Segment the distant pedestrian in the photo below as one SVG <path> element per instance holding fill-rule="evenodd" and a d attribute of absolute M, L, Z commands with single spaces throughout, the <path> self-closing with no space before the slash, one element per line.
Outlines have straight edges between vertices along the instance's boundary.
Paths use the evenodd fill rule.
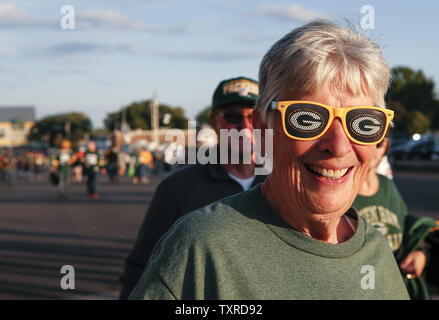
<path fill-rule="evenodd" d="M 53 162 L 52 172 L 57 171 L 59 175 L 58 192 L 58 197 L 62 199 L 66 199 L 68 195 L 68 191 L 70 186 L 71 178 L 72 166 L 76 159 L 76 158 L 72 151 L 71 146 L 71 142 L 67 140 L 63 140 L 61 144 L 61 148 L 56 158 Z"/>
<path fill-rule="evenodd" d="M 139 153 L 137 150 L 136 150 L 129 154 L 130 155 L 128 167 L 127 176 L 132 179 L 133 184 L 138 184 L 139 180 L 140 172 Z"/>
<path fill-rule="evenodd" d="M 118 181 L 118 161 L 119 163 L 118 157 L 118 153 L 117 148 L 113 148 L 107 151 L 109 152 L 106 154 L 107 166 L 107 170 L 109 177 L 111 183 L 117 183 Z"/>
<path fill-rule="evenodd" d="M 11 187 L 9 188 L 14 188 L 16 183 L 16 160 L 14 157 L 12 149 L 8 149 L 5 154 L 2 158 L 2 166 L 3 168 L 4 178 L 6 186 Z"/>
<path fill-rule="evenodd" d="M 87 193 L 89 197 L 95 198 L 99 197 L 97 189 L 98 187 L 99 174 L 101 162 L 100 156 L 96 149 L 96 144 L 93 140 L 88 143 L 88 147 L 83 160 L 84 162 L 84 169 L 87 176 Z"/>
<path fill-rule="evenodd" d="M 141 149 L 139 153 L 138 165 L 139 169 L 139 178 L 140 182 L 144 184 L 148 184 L 149 182 L 149 178 L 150 172 L 153 167 L 154 163 L 154 158 L 152 154 L 149 150 L 145 149 Z"/>
<path fill-rule="evenodd" d="M 34 167 L 33 165 L 35 180 L 38 181 L 42 181 L 42 175 L 44 167 L 44 156 L 42 152 L 36 152 L 34 156 Z"/>
<path fill-rule="evenodd" d="M 76 162 L 73 167 L 73 178 L 75 182 L 80 183 L 82 182 L 83 168 L 83 159 L 85 155 L 86 148 L 82 146 L 81 146 L 76 154 Z"/>
<path fill-rule="evenodd" d="M 26 181 L 33 181 L 34 178 L 33 173 L 33 156 L 31 152 L 27 152 L 25 151 L 23 156 L 24 162 L 24 167 L 23 165 L 24 171 L 24 177 Z"/>

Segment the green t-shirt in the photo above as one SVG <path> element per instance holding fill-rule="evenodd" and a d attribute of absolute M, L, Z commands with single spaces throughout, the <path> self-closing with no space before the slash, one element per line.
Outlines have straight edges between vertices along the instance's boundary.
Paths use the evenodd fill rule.
<path fill-rule="evenodd" d="M 435 221 L 427 217 L 416 217 L 412 215 L 408 215 L 405 203 L 393 181 L 379 174 L 379 189 L 377 193 L 369 197 L 358 195 L 352 206 L 358 210 L 359 214 L 365 218 L 367 222 L 374 226 L 386 237 L 398 263 L 401 263 L 411 251 L 418 249 L 429 233 L 432 227 L 436 226 Z M 418 277 L 409 279 L 404 276 L 404 280 L 411 298 L 415 300 L 420 300 L 429 299 L 429 294 L 426 286 L 423 277 Z"/>
<path fill-rule="evenodd" d="M 407 215 L 407 208 L 403 199 L 402 198 L 393 181 L 381 175 L 378 175 L 379 183 L 379 191 L 375 194 L 369 197 L 358 195 L 357 197 L 352 205 L 365 220 L 376 228 L 384 235 L 388 242 L 392 251 L 396 253 L 402 244 L 405 220 Z"/>
<path fill-rule="evenodd" d="M 383 236 L 356 214 L 355 210 L 350 210 L 348 214 L 358 221 L 357 231 L 349 240 L 340 244 L 329 244 L 304 235 L 287 225 L 272 209 L 263 196 L 259 185 L 248 191 L 224 199 L 188 214 L 177 221 L 167 234 L 160 239 L 137 285 L 129 299 L 272 299 L 276 300 L 297 299 L 408 299 L 408 295 L 392 254 Z"/>
<path fill-rule="evenodd" d="M 95 151 L 96 152 L 87 151 L 85 154 L 83 159 L 85 168 L 86 174 L 89 174 L 99 172 L 100 164 L 100 157 L 99 153 Z"/>
<path fill-rule="evenodd" d="M 70 163 L 73 156 L 73 152 L 69 149 L 67 150 L 63 150 L 61 149 L 56 159 L 58 160 L 58 172 L 60 173 L 64 173 L 69 174 L 70 172 L 71 167 L 71 163 Z"/>

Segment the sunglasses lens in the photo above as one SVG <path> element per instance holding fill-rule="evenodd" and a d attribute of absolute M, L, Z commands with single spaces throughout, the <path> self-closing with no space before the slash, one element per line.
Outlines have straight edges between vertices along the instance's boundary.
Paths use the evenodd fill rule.
<path fill-rule="evenodd" d="M 293 136 L 299 138 L 311 138 L 316 136 L 320 134 L 325 128 L 327 124 L 329 117 L 329 111 L 322 107 L 316 105 L 308 104 L 294 104 L 289 106 L 285 112 L 285 127 L 288 133 Z"/>
<path fill-rule="evenodd" d="M 224 117 L 228 123 L 233 124 L 237 124 L 241 123 L 241 122 L 243 118 L 242 114 L 241 114 L 237 112 L 228 112 L 224 114 Z"/>
<path fill-rule="evenodd" d="M 367 143 L 373 143 L 379 141 L 385 133 L 386 129 L 386 116 L 384 112 L 378 110 L 363 108 L 365 109 L 356 109 L 348 112 L 346 116 L 346 126 L 349 133 L 354 139 L 360 142 Z"/>

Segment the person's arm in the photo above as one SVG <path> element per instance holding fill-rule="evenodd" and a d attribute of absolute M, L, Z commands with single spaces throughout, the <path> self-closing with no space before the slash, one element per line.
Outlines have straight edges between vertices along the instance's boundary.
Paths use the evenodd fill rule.
<path fill-rule="evenodd" d="M 400 263 L 400 268 L 403 273 L 408 275 L 411 277 L 420 277 L 422 274 L 426 265 L 427 261 L 427 255 L 421 250 L 415 250 L 408 254 L 406 258 Z"/>
<path fill-rule="evenodd" d="M 59 157 L 54 157 L 56 158 L 52 159 L 51 164 L 51 172 L 56 172 L 59 166 Z"/>
<path fill-rule="evenodd" d="M 155 270 L 153 266 L 149 266 L 149 270 L 145 271 L 148 273 L 141 277 L 139 283 L 135 287 L 131 293 L 128 298 L 131 300 L 176 300 L 175 296 L 165 282 L 158 272 Z"/>
<path fill-rule="evenodd" d="M 77 157 L 76 154 L 72 154 L 72 155 L 69 161 L 68 160 L 69 165 L 74 166 L 75 166 L 77 161 Z"/>
<path fill-rule="evenodd" d="M 421 276 L 429 260 L 429 245 L 425 241 L 431 229 L 435 224 L 433 219 L 426 217 L 416 217 L 411 215 L 407 215 L 404 223 L 405 227 L 403 244 L 408 253 L 407 255 L 400 264 L 403 274 L 407 274 L 413 277 L 417 277 Z"/>
<path fill-rule="evenodd" d="M 101 169 L 105 168 L 106 164 L 106 158 L 99 153 L 97 153 L 97 161 L 98 159 L 97 167 L 98 165 L 99 169 Z"/>
<path fill-rule="evenodd" d="M 147 211 L 136 241 L 132 250 L 125 261 L 125 265 L 124 274 L 122 278 L 122 287 L 119 299 L 127 299 L 140 277 L 157 242 L 163 234 L 165 234 L 181 215 L 179 211 L 175 196 L 164 181 L 157 188 L 155 194 Z"/>

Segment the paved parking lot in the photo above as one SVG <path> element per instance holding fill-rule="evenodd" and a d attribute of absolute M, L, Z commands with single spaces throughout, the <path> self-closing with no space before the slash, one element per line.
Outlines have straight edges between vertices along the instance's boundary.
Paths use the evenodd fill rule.
<path fill-rule="evenodd" d="M 119 279 L 123 266 L 123 261 L 131 248 L 139 227 L 157 183 L 157 178 L 150 185 L 133 185 L 126 179 L 117 185 L 110 185 L 103 176 L 101 184 L 100 199 L 90 199 L 85 195 L 85 185 L 72 185 L 69 200 L 57 200 L 56 188 L 45 182 L 20 183 L 13 191 L 2 187 L 0 195 L 0 299 L 116 299 L 119 291 Z M 60 272 L 63 265 L 70 265 L 74 267 L 76 281 L 74 290 L 62 290 L 60 284 L 62 276 Z"/>

